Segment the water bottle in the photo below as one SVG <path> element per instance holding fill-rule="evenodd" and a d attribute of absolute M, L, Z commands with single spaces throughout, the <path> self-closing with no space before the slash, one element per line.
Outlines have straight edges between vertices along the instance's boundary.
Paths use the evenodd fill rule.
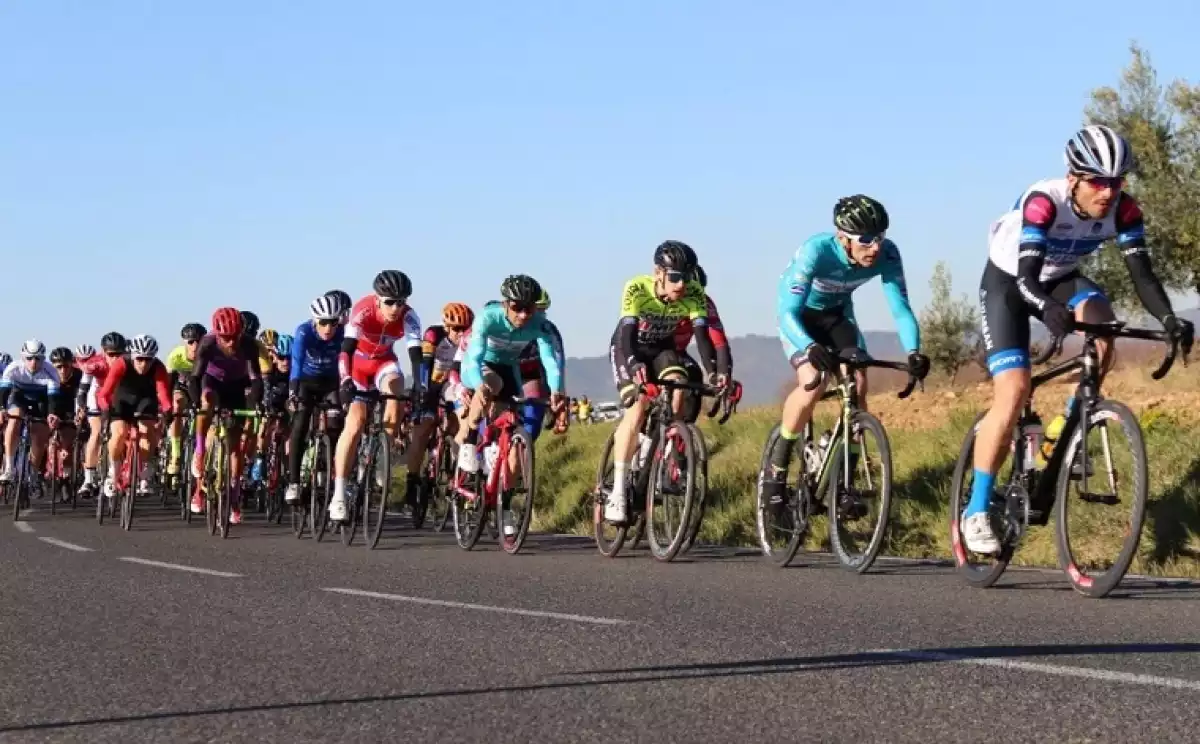
<path fill-rule="evenodd" d="M 483 460 L 482 465 L 485 476 L 489 475 L 498 459 L 499 453 L 499 447 L 497 443 L 492 443 L 483 449 Z"/>
<path fill-rule="evenodd" d="M 639 447 L 637 457 L 637 468 L 641 470 L 649 457 L 651 448 L 651 438 L 639 432 Z"/>
<path fill-rule="evenodd" d="M 819 452 L 823 455 L 828 448 L 832 437 L 832 431 L 826 429 L 820 438 L 817 446 Z"/>
<path fill-rule="evenodd" d="M 1035 414 L 1025 421 L 1021 429 L 1021 440 L 1023 448 L 1023 466 L 1026 471 L 1040 469 L 1045 463 L 1041 455 L 1044 434 L 1042 422 L 1039 416 Z"/>

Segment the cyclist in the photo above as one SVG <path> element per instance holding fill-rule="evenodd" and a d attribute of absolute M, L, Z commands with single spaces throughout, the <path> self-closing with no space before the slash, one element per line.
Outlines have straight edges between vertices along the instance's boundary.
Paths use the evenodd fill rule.
<path fill-rule="evenodd" d="M 707 332 L 716 354 L 707 367 L 715 370 L 717 375 L 729 380 L 733 378 L 731 349 L 719 313 L 713 300 L 707 289 L 707 274 L 698 263 L 692 276 L 705 290 L 707 313 Z M 675 348 L 678 353 L 684 354 L 693 337 L 693 325 L 690 317 L 681 320 L 675 334 Z M 690 396 L 684 420 L 693 423 L 698 419 L 702 401 L 700 396 Z M 700 375 L 692 358 L 684 356 L 685 362 L 689 364 L 689 379 L 695 379 Z M 731 392 L 736 396 L 740 396 L 740 389 Z"/>
<path fill-rule="evenodd" d="M 929 372 L 929 359 L 920 352 L 920 328 L 909 303 L 900 253 L 896 244 L 885 236 L 891 222 L 883 205 L 873 198 L 859 194 L 839 199 L 833 211 L 834 232 L 819 233 L 803 243 L 780 278 L 777 293 L 778 321 L 784 350 L 796 374 L 797 387 L 786 397 L 781 415 L 780 434 L 762 476 L 764 495 L 772 505 L 781 503 L 788 464 L 794 446 L 824 390 L 826 381 L 812 391 L 804 389 L 821 373 L 832 374 L 838 370 L 841 360 L 855 361 L 869 358 L 853 312 L 852 292 L 879 275 L 912 374 L 923 379 Z M 855 371 L 861 406 L 866 410 L 867 376 L 864 369 Z"/>
<path fill-rule="evenodd" d="M 361 433 L 366 423 L 366 403 L 355 397 L 355 393 L 374 389 L 399 396 L 403 391 L 404 378 L 392 346 L 401 340 L 406 342 L 412 370 L 419 370 L 421 359 L 421 326 L 418 314 L 406 303 L 412 292 L 410 277 L 397 270 L 384 270 L 377 275 L 373 284 L 374 292 L 363 297 L 353 307 L 346 325 L 342 352 L 339 356 L 339 371 L 344 399 L 351 401 L 344 428 L 336 446 L 334 492 L 327 513 L 332 521 L 342 521 L 346 519 L 345 478 L 353 460 Z M 399 401 L 389 400 L 384 408 L 383 423 L 394 442 L 398 442 L 400 411 Z"/>
<path fill-rule="evenodd" d="M 76 355 L 77 363 L 83 373 L 76 399 L 77 407 L 85 412 L 89 425 L 89 435 L 84 458 L 84 479 L 78 494 L 88 499 L 97 485 L 97 473 L 103 432 L 101 424 L 101 411 L 97 405 L 96 396 L 104 382 L 111 364 L 123 355 L 127 344 L 125 337 L 117 332 L 109 332 L 102 337 L 101 344 L 102 354 L 97 354 L 94 348 L 88 345 L 82 345 Z"/>
<path fill-rule="evenodd" d="M 459 445 L 458 468 L 470 474 L 479 469 L 477 446 L 479 421 L 493 401 L 506 402 L 521 395 L 522 385 L 518 366 L 521 353 L 530 343 L 536 343 L 540 360 L 546 371 L 546 386 L 551 392 L 551 407 L 557 416 L 565 415 L 567 399 L 563 391 L 563 371 L 561 344 L 556 348 L 554 334 L 543 312 L 538 310 L 537 303 L 543 297 L 543 290 L 537 281 L 526 275 L 511 275 L 501 285 L 502 303 L 489 303 L 474 322 L 468 344 L 461 363 L 462 388 L 475 391 L 455 437 Z"/>
<path fill-rule="evenodd" d="M 317 298 L 310 304 L 311 320 L 300 324 L 296 329 L 291 354 L 288 406 L 293 412 L 288 455 L 288 485 L 285 496 L 287 503 L 296 503 L 300 500 L 302 463 L 312 408 L 322 399 L 334 406 L 338 405 L 338 360 L 343 343 L 344 329 L 339 321 L 345 309 L 336 296 L 330 293 Z M 326 426 L 331 441 L 337 441 L 337 430 L 340 426 L 340 408 L 334 407 L 327 411 Z"/>
<path fill-rule="evenodd" d="M 77 429 L 75 406 L 76 398 L 83 374 L 74 364 L 74 355 L 68 347 L 56 347 L 49 355 L 50 362 L 60 377 L 60 393 L 52 410 L 59 420 L 60 449 L 63 472 L 69 472 L 72 465 L 72 453 Z"/>
<path fill-rule="evenodd" d="M 193 322 L 183 326 L 180 333 L 182 344 L 174 348 L 168 355 L 166 363 L 173 398 L 172 417 L 169 430 L 170 442 L 170 453 L 167 471 L 169 475 L 177 475 L 182 446 L 182 415 L 185 409 L 194 403 L 188 398 L 188 381 L 193 368 L 200 339 L 207 334 L 207 330 L 202 324 Z"/>
<path fill-rule="evenodd" d="M 450 302 L 442 309 L 442 324 L 430 326 L 424 333 L 422 339 L 422 358 L 420 368 L 420 384 L 423 392 L 417 408 L 417 423 L 413 429 L 412 438 L 407 454 L 406 502 L 411 506 L 415 505 L 427 446 L 438 422 L 438 407 L 443 400 L 455 401 L 461 366 L 461 352 L 465 347 L 475 315 L 468 305 L 458 302 Z M 452 435 L 457 429 L 457 417 L 447 417 L 448 430 Z"/>
<path fill-rule="evenodd" d="M 129 357 L 120 357 L 114 361 L 96 398 L 99 409 L 107 414 L 110 422 L 110 436 L 108 444 L 109 468 L 103 483 L 102 493 L 105 498 L 113 498 L 115 490 L 115 478 L 126 456 L 127 428 L 136 424 L 140 433 L 139 450 L 143 465 L 137 487 L 137 494 L 148 494 L 155 466 L 159 429 L 157 421 L 136 420 L 138 416 L 157 416 L 172 410 L 171 388 L 167 368 L 156 356 L 158 349 L 157 341 L 151 336 L 143 334 L 134 337 L 129 344 Z"/>
<path fill-rule="evenodd" d="M 6 352 L 0 352 L 0 374 L 2 374 L 13 361 L 12 356 Z"/>
<path fill-rule="evenodd" d="M 522 394 L 526 401 L 522 404 L 521 419 L 523 425 L 534 443 L 539 438 L 546 414 L 546 404 L 538 400 L 546 397 L 550 392 L 545 383 L 545 375 L 537 343 L 531 342 L 522 352 L 518 360 L 518 365 L 522 382 Z M 560 382 L 560 389 L 565 389 L 565 358 L 563 352 L 564 347 L 560 331 L 547 316 L 543 321 L 551 339 L 559 366 L 563 373 L 563 378 Z M 537 311 L 546 314 L 551 304 L 551 299 L 544 287 L 536 304 Z"/>
<path fill-rule="evenodd" d="M 994 389 L 992 406 L 979 425 L 975 439 L 972 493 L 962 519 L 961 532 L 967 549 L 979 554 L 995 554 L 1001 548 L 987 516 L 995 475 L 1007 456 L 1008 437 L 1031 390 L 1029 351 L 1031 316 L 1039 317 L 1053 336 L 1060 338 L 1072 330 L 1075 319 L 1087 323 L 1105 323 L 1115 318 L 1102 289 L 1079 272 L 1079 261 L 1098 250 L 1102 243 L 1115 238 L 1142 304 L 1173 337 L 1191 339 L 1192 324 L 1175 316 L 1169 299 L 1153 270 L 1146 247 L 1143 215 L 1137 202 L 1121 189 L 1126 175 L 1132 167 L 1133 153 L 1128 141 L 1108 126 L 1090 125 L 1076 132 L 1064 149 L 1067 176 L 1039 181 L 1027 188 L 1013 208 L 992 224 L 989 239 L 989 259 L 982 277 L 980 293 L 983 338 Z M 1102 374 L 1107 372 L 1115 361 L 1111 341 L 1098 340 Z M 1064 415 L 1047 426 L 1046 438 L 1056 438 L 1066 420 Z M 1072 413 L 1074 394 L 1067 402 L 1066 415 Z"/>
<path fill-rule="evenodd" d="M 49 437 L 49 427 L 57 428 L 59 421 L 55 413 L 61 393 L 60 380 L 55 367 L 45 364 L 46 349 L 42 342 L 34 338 L 26 341 L 21 348 L 22 364 L 10 364 L 0 379 L 0 404 L 7 412 L 7 426 L 4 436 L 5 468 L 0 474 L 0 482 L 8 483 L 17 479 L 16 467 L 26 468 L 33 464 L 29 472 L 30 494 L 38 498 L 41 492 L 40 475 L 45 469 L 44 459 Z M 20 433 L 20 420 L 26 417 L 45 421 L 29 421 L 30 442 L 29 463 L 15 463 Z"/>
<path fill-rule="evenodd" d="M 189 378 L 189 397 L 200 402 L 196 423 L 195 455 L 191 466 L 196 485 L 191 504 L 192 513 L 203 513 L 202 481 L 207 435 L 213 413 L 220 409 L 245 409 L 249 405 L 257 405 L 262 393 L 262 381 L 257 359 L 257 348 L 253 334 L 246 334 L 242 315 L 233 307 L 221 307 L 214 312 L 211 323 L 212 332 L 201 339 L 192 372 Z M 233 485 L 230 522 L 235 524 L 241 521 L 240 487 L 243 462 L 242 448 L 231 446 L 229 458 L 230 481 Z M 231 445 L 240 441 L 242 430 L 242 418 L 234 417 L 229 424 L 228 439 Z"/>
<path fill-rule="evenodd" d="M 270 354 L 271 366 L 264 376 L 263 410 L 270 414 L 285 414 L 289 391 L 291 356 L 294 344 L 292 335 L 276 333 L 275 342 Z M 264 423 L 259 432 L 257 444 L 257 453 L 251 471 L 251 480 L 256 483 L 263 483 L 264 454 L 269 437 L 273 436 L 275 427 L 287 426 L 278 418 Z M 264 335 L 275 331 L 263 331 Z"/>
<path fill-rule="evenodd" d="M 655 380 L 678 380 L 703 381 L 699 370 L 688 354 L 677 350 L 675 335 L 681 320 L 690 320 L 699 355 L 707 374 L 716 373 L 711 362 L 717 355 L 707 330 L 708 318 L 705 289 L 691 278 L 698 263 L 694 249 L 681 241 L 667 240 L 655 248 L 653 273 L 634 277 L 624 285 L 619 322 L 614 331 L 610 348 L 614 377 L 622 405 L 627 409 L 615 432 L 613 449 L 614 487 L 605 506 L 605 521 L 620 523 L 626 522 L 626 482 L 630 464 L 646 414 L 647 405 L 639 385 Z M 678 393 L 674 398 L 675 414 L 682 414 L 691 396 Z M 716 382 L 723 385 L 726 378 L 718 377 Z"/>

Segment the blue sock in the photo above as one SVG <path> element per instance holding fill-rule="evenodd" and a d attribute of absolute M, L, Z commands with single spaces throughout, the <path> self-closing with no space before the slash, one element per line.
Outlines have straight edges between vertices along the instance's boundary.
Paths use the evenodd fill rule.
<path fill-rule="evenodd" d="M 968 517 L 981 512 L 986 512 L 991 498 L 995 475 L 991 473 L 987 473 L 976 469 L 974 473 L 974 478 L 971 496 L 963 516 Z"/>

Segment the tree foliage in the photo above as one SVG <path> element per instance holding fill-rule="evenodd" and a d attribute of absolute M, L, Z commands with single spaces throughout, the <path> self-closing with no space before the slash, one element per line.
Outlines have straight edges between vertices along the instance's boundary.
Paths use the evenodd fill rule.
<path fill-rule="evenodd" d="M 1148 54 L 1135 43 L 1131 45 L 1131 59 L 1116 88 L 1104 87 L 1093 90 L 1086 114 L 1089 123 L 1107 124 L 1123 134 L 1132 144 L 1137 161 L 1125 189 L 1138 200 L 1146 219 L 1147 239 L 1156 273 L 1170 291 L 1200 291 L 1200 88 L 1178 79 L 1164 88 L 1160 85 Z M 1117 307 L 1126 313 L 1140 314 L 1141 307 L 1120 255 L 1111 242 L 1087 262 L 1086 272 L 1104 288 Z"/>
<path fill-rule="evenodd" d="M 921 311 L 920 318 L 922 349 L 929 356 L 932 367 L 949 375 L 952 381 L 963 366 L 975 359 L 977 342 L 979 335 L 979 321 L 977 311 L 965 294 L 956 299 L 952 295 L 952 276 L 945 262 L 940 260 L 935 266 L 930 282 L 932 295 L 929 304 Z"/>

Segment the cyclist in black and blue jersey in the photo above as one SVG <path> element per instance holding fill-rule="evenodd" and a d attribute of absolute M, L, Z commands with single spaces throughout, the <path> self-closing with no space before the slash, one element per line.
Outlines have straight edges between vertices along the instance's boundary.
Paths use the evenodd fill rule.
<path fill-rule="evenodd" d="M 291 347 L 291 366 L 289 378 L 288 408 L 293 412 L 288 461 L 288 486 L 284 499 L 290 504 L 300 500 L 300 481 L 302 460 L 312 408 L 322 399 L 335 406 L 339 405 L 338 388 L 339 384 L 338 359 L 344 337 L 344 329 L 339 320 L 345 310 L 337 298 L 329 295 L 321 295 L 310 304 L 311 319 L 301 324 L 296 328 Z M 335 443 L 340 425 L 340 407 L 328 410 L 326 423 L 331 441 Z"/>

